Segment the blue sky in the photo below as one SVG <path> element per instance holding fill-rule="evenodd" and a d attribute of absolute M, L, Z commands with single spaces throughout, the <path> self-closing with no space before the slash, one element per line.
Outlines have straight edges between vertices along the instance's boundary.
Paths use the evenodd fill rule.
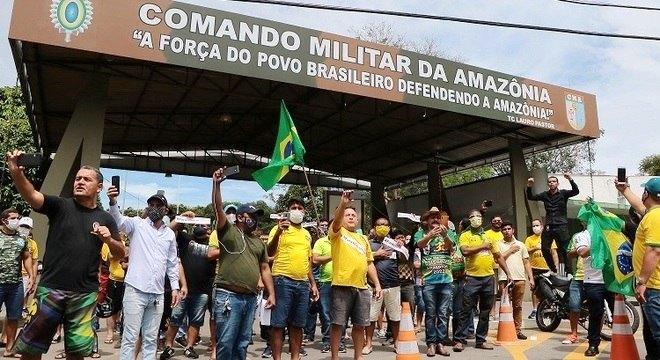
<path fill-rule="evenodd" d="M 383 16 L 298 9 L 269 5 L 247 4 L 215 0 L 184 0 L 192 3 L 274 20 L 349 36 L 363 24 L 385 21 L 405 38 L 413 40 L 432 39 L 437 42 L 441 51 L 451 57 L 457 56 L 469 64 L 593 93 L 597 96 L 600 126 L 606 134 L 597 143 L 595 168 L 613 174 L 617 166 L 626 166 L 631 174 L 635 173 L 639 162 L 644 156 L 658 152 L 657 128 L 660 111 L 660 42 L 613 39 L 489 27 L 464 24 Z M 493 0 L 375 1 L 319 0 L 314 2 L 451 16 L 587 30 L 660 36 L 660 23 L 657 12 L 574 5 L 552 0 Z M 165 178 L 163 174 L 150 174 L 104 169 L 104 176 L 120 175 L 127 180 L 128 191 L 136 196 L 127 196 L 126 206 L 160 189 L 165 189 L 170 201 L 191 204 L 208 204 L 210 180 L 183 176 L 179 187 L 177 176 Z M 267 198 L 267 194 L 253 182 L 229 181 L 223 193 L 227 200 L 249 201 Z M 0 85 L 16 84 L 15 67 L 7 42 L 0 42 Z M 0 35 L 6 38 L 13 0 L 0 2 Z M 622 4 L 659 6 L 656 1 L 616 0 Z"/>

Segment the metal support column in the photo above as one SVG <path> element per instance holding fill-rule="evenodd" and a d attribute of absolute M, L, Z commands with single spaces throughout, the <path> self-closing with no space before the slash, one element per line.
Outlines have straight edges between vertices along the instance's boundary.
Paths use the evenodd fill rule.
<path fill-rule="evenodd" d="M 40 190 L 44 194 L 60 196 L 71 196 L 73 191 L 73 180 L 81 165 L 88 165 L 98 168 L 100 164 L 104 127 L 108 82 L 107 76 L 99 73 L 93 73 L 86 86 L 81 90 L 76 105 L 51 165 Z M 29 214 L 34 220 L 34 228 L 33 233 L 40 249 L 44 249 L 48 230 L 48 219 L 44 216 L 33 211 Z"/>
<path fill-rule="evenodd" d="M 527 236 L 527 207 L 525 193 L 526 185 L 529 174 L 524 159 L 523 151 L 520 142 L 513 140 L 509 140 L 509 154 L 511 173 L 511 182 L 513 198 L 514 215 L 516 230 L 516 238 L 523 242 Z"/>

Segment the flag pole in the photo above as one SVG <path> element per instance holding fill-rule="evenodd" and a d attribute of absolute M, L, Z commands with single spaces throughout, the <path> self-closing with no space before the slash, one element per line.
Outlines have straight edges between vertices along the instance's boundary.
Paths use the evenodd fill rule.
<path fill-rule="evenodd" d="M 304 165 L 302 165 L 303 171 L 306 181 L 312 202 L 312 204 L 316 218 L 317 223 L 317 230 L 320 231 L 318 227 L 320 224 L 320 218 L 318 210 L 316 206 L 315 198 L 308 176 L 306 168 Z M 323 236 L 327 235 L 324 232 Z"/>

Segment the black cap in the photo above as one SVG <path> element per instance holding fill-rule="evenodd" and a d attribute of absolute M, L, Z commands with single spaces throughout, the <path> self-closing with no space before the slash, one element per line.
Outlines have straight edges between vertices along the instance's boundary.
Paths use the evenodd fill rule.
<path fill-rule="evenodd" d="M 247 204 L 242 204 L 244 205 L 239 206 L 237 210 L 237 214 L 242 214 L 246 213 L 251 214 L 255 214 L 258 216 L 263 216 L 264 212 L 262 209 L 259 209 L 251 205 Z"/>
<path fill-rule="evenodd" d="M 287 208 L 291 207 L 294 203 L 298 203 L 302 205 L 304 208 L 305 204 L 302 200 L 302 199 L 296 197 L 292 197 L 290 198 L 289 198 L 286 204 Z"/>
<path fill-rule="evenodd" d="M 167 199 L 166 199 L 164 195 L 160 194 L 156 194 L 154 195 L 153 195 L 147 199 L 147 203 L 148 203 L 153 199 L 157 200 L 163 203 L 163 205 L 167 207 L 168 205 Z"/>

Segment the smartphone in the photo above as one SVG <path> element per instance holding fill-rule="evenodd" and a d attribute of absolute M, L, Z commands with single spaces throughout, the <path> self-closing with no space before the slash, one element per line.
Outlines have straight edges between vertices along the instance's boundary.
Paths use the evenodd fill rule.
<path fill-rule="evenodd" d="M 352 197 L 353 200 L 367 200 L 369 197 L 369 191 L 357 190 L 353 192 Z"/>
<path fill-rule="evenodd" d="M 277 214 L 272 214 L 270 215 L 270 219 L 275 220 L 288 220 L 289 216 L 289 214 L 288 212 L 285 212 Z"/>
<path fill-rule="evenodd" d="M 112 176 L 111 178 L 111 182 L 112 186 L 116 188 L 117 192 L 120 192 L 120 176 Z"/>
<path fill-rule="evenodd" d="M 620 167 L 617 170 L 617 181 L 620 183 L 625 183 L 627 182 L 626 175 L 626 168 Z"/>
<path fill-rule="evenodd" d="M 493 203 L 493 201 L 491 200 L 485 200 L 484 202 L 484 206 L 487 207 L 492 207 Z"/>
<path fill-rule="evenodd" d="M 230 167 L 229 167 L 225 169 L 223 173 L 225 177 L 228 177 L 236 174 L 239 173 L 240 169 L 238 165 Z"/>
<path fill-rule="evenodd" d="M 19 156 L 17 160 L 17 164 L 20 166 L 27 167 L 25 168 L 32 167 L 38 167 L 42 164 L 43 160 L 43 155 L 38 153 L 24 153 Z"/>

